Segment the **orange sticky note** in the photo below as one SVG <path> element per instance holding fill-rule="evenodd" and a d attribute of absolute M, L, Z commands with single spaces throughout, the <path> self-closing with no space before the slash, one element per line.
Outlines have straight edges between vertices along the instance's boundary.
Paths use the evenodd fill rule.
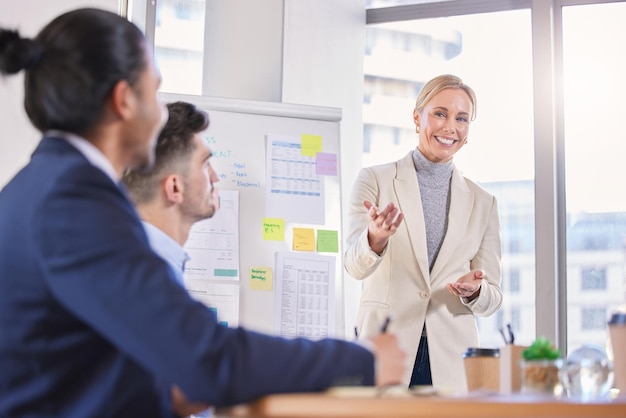
<path fill-rule="evenodd" d="M 301 251 L 315 251 L 315 238 L 314 229 L 308 228 L 293 228 L 293 249 Z"/>

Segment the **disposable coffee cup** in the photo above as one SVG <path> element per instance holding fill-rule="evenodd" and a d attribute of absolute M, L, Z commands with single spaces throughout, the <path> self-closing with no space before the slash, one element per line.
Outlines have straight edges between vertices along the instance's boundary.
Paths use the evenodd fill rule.
<path fill-rule="evenodd" d="M 620 391 L 620 395 L 626 395 L 626 312 L 615 312 L 612 315 L 608 323 L 609 333 L 613 355 L 614 385 Z"/>
<path fill-rule="evenodd" d="M 500 388 L 500 374 L 499 349 L 485 348 L 478 348 L 470 347 L 463 353 L 464 365 L 468 391 L 483 390 L 487 390 L 499 392 Z"/>

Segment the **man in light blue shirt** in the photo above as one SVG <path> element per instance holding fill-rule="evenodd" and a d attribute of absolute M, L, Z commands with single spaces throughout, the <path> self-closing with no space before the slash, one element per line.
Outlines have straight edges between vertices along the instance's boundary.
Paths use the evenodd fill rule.
<path fill-rule="evenodd" d="M 183 102 L 168 103 L 169 118 L 157 141 L 154 165 L 150 168 L 135 169 L 125 173 L 123 180 L 143 222 L 151 245 L 155 251 L 177 271 L 182 284 L 182 275 L 185 263 L 189 258 L 183 247 L 188 238 L 191 226 L 197 221 L 212 217 L 218 206 L 218 190 L 214 185 L 219 179 L 210 162 L 212 152 L 199 135 L 209 126 L 208 115 L 189 103 Z"/>
<path fill-rule="evenodd" d="M 184 287 L 183 273 L 185 262 L 190 258 L 183 247 L 189 235 L 190 228 L 195 222 L 213 216 L 218 207 L 218 190 L 214 185 L 219 179 L 210 163 L 211 151 L 200 135 L 209 125 L 208 115 L 189 103 L 183 102 L 168 103 L 169 118 L 157 141 L 154 165 L 150 168 L 131 170 L 125 173 L 123 180 L 142 220 L 151 246 L 155 252 L 169 264 L 175 272 L 180 284 Z M 193 417 L 210 417 L 210 409 L 193 415 Z"/>

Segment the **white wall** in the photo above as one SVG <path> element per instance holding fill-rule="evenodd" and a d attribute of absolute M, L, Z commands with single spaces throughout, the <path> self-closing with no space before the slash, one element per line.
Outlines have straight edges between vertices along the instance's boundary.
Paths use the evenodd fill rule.
<path fill-rule="evenodd" d="M 277 102 L 281 102 L 281 78 L 283 30 L 283 0 L 206 0 L 205 40 L 204 47 L 203 95 L 220 97 Z"/>
<path fill-rule="evenodd" d="M 282 102 L 297 103 L 341 108 L 343 113 L 341 125 L 341 158 L 343 231 L 342 240 L 347 234 L 347 222 L 346 213 L 351 189 L 362 160 L 362 109 L 364 72 L 363 68 L 365 37 L 365 0 L 285 0 L 285 33 L 283 57 Z M 361 284 L 344 272 L 345 328 L 348 337 L 355 322 Z"/>
<path fill-rule="evenodd" d="M 23 72 L 16 75 L 0 78 L 0 188 L 4 186 L 29 159 L 31 154 L 40 138 L 39 132 L 34 129 L 27 117 L 23 107 Z M 118 12 L 118 0 L 94 0 L 90 1 L 68 0 L 21 0 L 17 2 L 13 0 L 0 0 L 0 27 L 19 30 L 23 36 L 33 37 L 52 19 L 63 12 L 80 7 L 97 7 Z"/>

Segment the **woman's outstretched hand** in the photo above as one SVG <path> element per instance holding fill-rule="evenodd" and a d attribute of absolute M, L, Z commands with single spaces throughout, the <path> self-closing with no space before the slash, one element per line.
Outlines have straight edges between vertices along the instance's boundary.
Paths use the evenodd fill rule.
<path fill-rule="evenodd" d="M 451 283 L 447 285 L 447 289 L 451 294 L 471 300 L 475 299 L 480 293 L 480 287 L 485 273 L 481 270 L 473 270 L 458 279 L 455 283 Z"/>
<path fill-rule="evenodd" d="M 381 209 L 369 201 L 364 201 L 363 204 L 368 211 L 368 240 L 371 249 L 378 254 L 381 254 L 388 242 L 389 237 L 395 233 L 402 222 L 404 218 L 403 214 L 393 202 L 388 203 L 385 207 Z"/>

